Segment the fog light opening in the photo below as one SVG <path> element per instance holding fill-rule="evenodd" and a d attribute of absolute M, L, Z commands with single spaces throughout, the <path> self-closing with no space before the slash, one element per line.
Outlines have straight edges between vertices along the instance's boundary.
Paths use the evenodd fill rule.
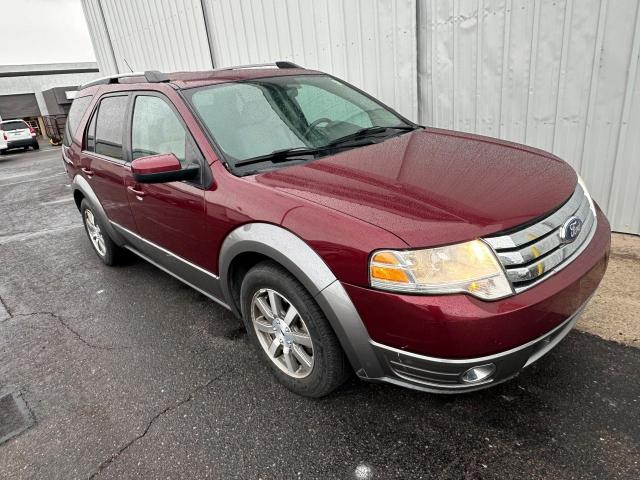
<path fill-rule="evenodd" d="M 491 363 L 491 364 L 482 365 L 473 367 L 467 370 L 462 374 L 461 378 L 463 382 L 471 384 L 480 382 L 488 379 L 494 374 L 496 369 L 495 365 Z"/>

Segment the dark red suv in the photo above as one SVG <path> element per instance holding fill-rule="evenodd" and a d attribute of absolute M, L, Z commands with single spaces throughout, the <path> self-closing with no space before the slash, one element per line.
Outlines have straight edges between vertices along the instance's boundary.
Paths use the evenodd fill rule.
<path fill-rule="evenodd" d="M 83 86 L 71 108 L 62 155 L 89 238 L 100 259 L 108 266 L 116 262 L 122 248 L 132 251 L 242 317 L 252 342 L 280 382 L 301 395 L 322 396 L 339 386 L 352 370 L 363 380 L 387 382 L 430 392 L 463 392 L 502 383 L 545 354 L 566 335 L 600 282 L 607 264 L 610 239 L 609 224 L 572 168 L 560 159 L 543 151 L 486 137 L 418 126 L 363 92 L 334 77 L 285 62 L 205 72 L 164 74 L 156 71 L 102 79 Z"/>

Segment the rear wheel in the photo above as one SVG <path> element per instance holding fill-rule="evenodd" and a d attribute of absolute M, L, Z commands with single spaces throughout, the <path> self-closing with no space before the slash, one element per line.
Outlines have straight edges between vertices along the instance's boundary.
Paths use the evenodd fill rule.
<path fill-rule="evenodd" d="M 86 200 L 82 200 L 81 205 L 81 211 L 86 232 L 90 240 L 92 246 L 97 255 L 105 264 L 110 266 L 116 264 L 118 259 L 121 254 L 121 249 L 111 240 L 101 219 L 95 213 L 92 206 Z"/>
<path fill-rule="evenodd" d="M 37 142 L 32 145 L 32 146 L 34 150 L 39 150 L 39 145 Z"/>
<path fill-rule="evenodd" d="M 322 311 L 307 290 L 288 272 L 274 262 L 266 261 L 255 266 L 244 278 L 241 289 L 242 313 L 248 333 L 260 357 L 269 367 L 278 380 L 289 389 L 298 394 L 310 397 L 319 397 L 329 394 L 344 382 L 350 373 L 350 368 L 337 338 Z"/>

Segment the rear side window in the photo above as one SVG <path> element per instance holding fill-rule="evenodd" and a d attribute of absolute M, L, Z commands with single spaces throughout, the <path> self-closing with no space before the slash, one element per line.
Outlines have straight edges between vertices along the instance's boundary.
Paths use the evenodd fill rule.
<path fill-rule="evenodd" d="M 21 121 L 10 121 L 4 122 L 0 124 L 0 130 L 7 131 L 19 130 L 24 129 L 28 129 L 29 127 L 25 122 L 20 120 Z"/>
<path fill-rule="evenodd" d="M 87 133 L 86 150 L 90 151 L 116 159 L 123 160 L 123 133 L 125 121 L 125 115 L 127 107 L 128 96 L 112 96 L 101 100 L 97 110 L 92 119 L 88 128 Z"/>
<path fill-rule="evenodd" d="M 83 97 L 79 97 L 74 100 L 69 111 L 65 128 L 63 140 L 63 144 L 68 147 L 71 143 L 71 138 L 76 131 L 84 114 L 90 103 L 92 96 L 85 96 Z"/>

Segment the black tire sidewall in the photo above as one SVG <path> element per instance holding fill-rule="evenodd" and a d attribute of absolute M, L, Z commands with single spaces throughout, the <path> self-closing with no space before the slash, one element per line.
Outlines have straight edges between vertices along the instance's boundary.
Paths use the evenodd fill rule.
<path fill-rule="evenodd" d="M 333 331 L 320 308 L 303 286 L 288 272 L 273 262 L 263 262 L 254 267 L 244 278 L 241 289 L 241 302 L 242 316 L 250 339 L 263 363 L 267 365 L 279 381 L 295 393 L 309 397 L 320 397 L 329 393 L 346 380 L 344 354 Z M 280 293 L 293 304 L 305 322 L 313 343 L 314 366 L 311 373 L 306 378 L 295 378 L 288 375 L 276 366 L 261 346 L 251 320 L 251 303 L 255 292 L 263 288 L 270 288 Z"/>

